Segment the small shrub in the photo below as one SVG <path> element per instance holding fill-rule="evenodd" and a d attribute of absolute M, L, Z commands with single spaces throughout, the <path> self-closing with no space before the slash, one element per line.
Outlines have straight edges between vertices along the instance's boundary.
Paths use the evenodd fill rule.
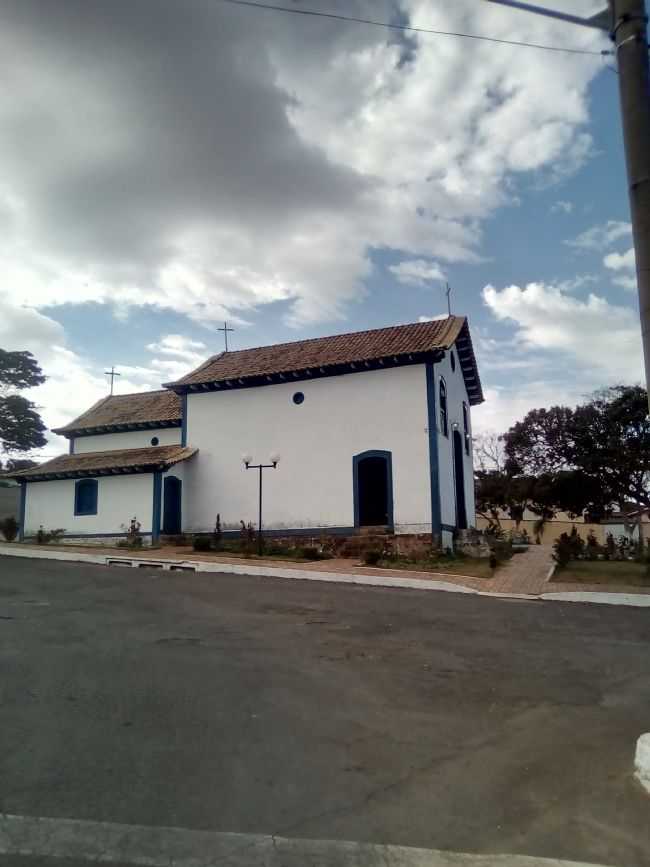
<path fill-rule="evenodd" d="M 490 556 L 496 559 L 497 565 L 512 558 L 513 554 L 513 548 L 511 540 L 495 540 L 490 543 Z"/>
<path fill-rule="evenodd" d="M 363 552 L 363 560 L 364 564 L 369 566 L 373 566 L 377 565 L 382 558 L 382 554 L 381 550 L 374 548 L 367 550 Z"/>
<path fill-rule="evenodd" d="M 569 539 L 570 553 L 571 559 L 581 559 L 585 545 L 574 524 L 568 537 Z"/>
<path fill-rule="evenodd" d="M 41 524 L 37 532 L 36 537 L 37 544 L 48 544 L 51 542 L 58 543 L 65 533 L 65 528 L 58 528 L 46 531 Z"/>
<path fill-rule="evenodd" d="M 612 533 L 608 532 L 606 536 L 605 549 L 604 556 L 606 560 L 611 560 L 615 559 L 616 551 L 616 544 L 615 539 Z"/>
<path fill-rule="evenodd" d="M 19 529 L 19 525 L 15 517 L 11 516 L 0 521 L 0 531 L 7 542 L 13 542 L 17 537 Z"/>
<path fill-rule="evenodd" d="M 572 544 L 569 535 L 565 532 L 563 532 L 553 545 L 553 558 L 560 568 L 565 567 L 571 559 L 572 555 Z"/>
<path fill-rule="evenodd" d="M 304 559 L 311 560 L 320 560 L 320 553 L 317 547 L 313 546 L 305 546 L 300 549 L 300 554 Z"/>
<path fill-rule="evenodd" d="M 256 533 L 253 524 L 249 521 L 247 525 L 242 519 L 240 522 L 240 529 L 241 549 L 245 556 L 251 556 L 255 549 Z M 263 547 L 263 539 L 262 541 L 262 549 Z"/>
<path fill-rule="evenodd" d="M 212 540 L 214 549 L 216 550 L 220 550 L 222 544 L 223 536 L 222 528 L 221 524 L 220 513 L 218 513 L 216 517 Z"/>
<path fill-rule="evenodd" d="M 596 560 L 600 551 L 600 547 L 594 532 L 591 528 L 586 538 L 585 555 L 587 560 Z"/>
<path fill-rule="evenodd" d="M 142 547 L 143 543 L 143 538 L 141 532 L 141 523 L 136 519 L 138 518 L 134 516 L 130 521 L 128 528 L 126 530 L 126 538 L 117 542 L 117 546 L 123 548 L 137 549 Z M 126 525 L 122 524 L 122 529 L 124 529 Z"/>
<path fill-rule="evenodd" d="M 192 543 L 194 551 L 201 552 L 206 552 L 212 550 L 212 539 L 208 536 L 196 536 L 196 534 L 193 538 Z"/>

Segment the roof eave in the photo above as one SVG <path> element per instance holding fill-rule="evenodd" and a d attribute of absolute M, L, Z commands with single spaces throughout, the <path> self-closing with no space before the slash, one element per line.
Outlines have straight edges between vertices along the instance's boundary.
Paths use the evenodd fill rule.
<path fill-rule="evenodd" d="M 442 357 L 444 347 L 418 352 L 408 352 L 383 356 L 372 359 L 364 359 L 332 364 L 314 365 L 299 369 L 289 369 L 268 373 L 260 373 L 239 377 L 235 376 L 198 382 L 173 382 L 165 385 L 179 394 L 196 393 L 210 391 L 231 390 L 315 379 L 425 363 L 432 360 L 437 362 Z"/>

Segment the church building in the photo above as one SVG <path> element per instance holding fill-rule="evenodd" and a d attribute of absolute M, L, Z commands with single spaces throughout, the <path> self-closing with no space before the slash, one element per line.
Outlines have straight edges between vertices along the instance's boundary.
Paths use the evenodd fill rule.
<path fill-rule="evenodd" d="M 271 535 L 353 534 L 369 526 L 400 534 L 432 534 L 434 542 L 451 546 L 453 532 L 475 524 L 471 407 L 484 401 L 467 320 L 452 315 L 445 319 L 219 353 L 190 373 L 154 392 L 106 396 L 68 425 L 53 431 L 69 439 L 69 453 L 12 475 L 21 485 L 20 539 L 33 538 L 39 529 L 65 528 L 65 539 L 114 538 L 123 536 L 135 517 L 144 536 L 156 543 L 161 536 L 212 531 L 218 513 L 224 530 L 238 530 L 241 521 L 258 524 L 259 464 L 269 465 L 263 472 L 263 531 Z"/>

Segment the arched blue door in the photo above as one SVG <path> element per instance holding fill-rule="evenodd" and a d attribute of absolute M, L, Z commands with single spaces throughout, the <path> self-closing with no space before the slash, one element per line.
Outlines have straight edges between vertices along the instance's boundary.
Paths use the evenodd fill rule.
<path fill-rule="evenodd" d="M 181 533 L 181 507 L 182 485 L 181 480 L 174 476 L 167 476 L 164 481 L 164 491 L 163 522 L 162 533 L 166 535 L 177 535 Z"/>

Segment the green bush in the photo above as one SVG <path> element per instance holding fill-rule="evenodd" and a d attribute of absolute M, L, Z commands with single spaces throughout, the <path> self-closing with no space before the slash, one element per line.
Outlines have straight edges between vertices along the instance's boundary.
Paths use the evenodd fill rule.
<path fill-rule="evenodd" d="M 370 566 L 374 566 L 378 564 L 382 557 L 382 552 L 378 549 L 367 549 L 363 554 L 363 560 L 364 564 Z"/>
<path fill-rule="evenodd" d="M 0 531 L 7 542 L 13 542 L 18 535 L 19 525 L 15 517 L 11 516 L 0 521 Z"/>
<path fill-rule="evenodd" d="M 198 552 L 206 552 L 212 550 L 212 539 L 208 536 L 194 536 L 192 541 L 193 549 Z"/>
<path fill-rule="evenodd" d="M 513 554 L 513 550 L 512 541 L 505 539 L 496 540 L 490 541 L 490 555 L 496 559 L 497 565 L 512 558 Z"/>
<path fill-rule="evenodd" d="M 51 541 L 56 543 L 65 535 L 65 528 L 58 528 L 48 531 L 44 530 L 43 526 L 41 525 L 36 535 L 37 544 L 49 544 Z"/>
<path fill-rule="evenodd" d="M 565 531 L 557 539 L 553 546 L 553 558 L 560 568 L 565 567 L 571 559 L 572 555 L 572 544 L 569 536 Z"/>

